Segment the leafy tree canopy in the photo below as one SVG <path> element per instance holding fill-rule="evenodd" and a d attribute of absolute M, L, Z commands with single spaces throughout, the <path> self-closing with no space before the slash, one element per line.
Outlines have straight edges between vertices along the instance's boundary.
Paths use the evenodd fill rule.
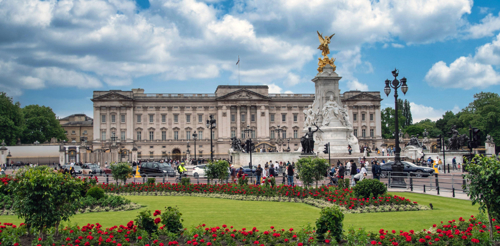
<path fill-rule="evenodd" d="M 24 120 L 22 112 L 20 106 L 20 102 L 13 103 L 13 99 L 7 96 L 5 92 L 0 92 L 0 129 L 2 129 L 0 132 L 0 143 L 3 139 L 7 145 L 16 145 L 17 139 L 21 137 L 23 130 Z"/>
<path fill-rule="evenodd" d="M 54 137 L 60 140 L 67 140 L 64 130 L 61 126 L 56 118 L 55 114 L 50 107 L 41 106 L 37 105 L 28 105 L 22 109 L 23 115 L 24 115 L 25 125 L 21 139 L 23 143 L 32 143 L 36 141 L 43 143 L 49 140 Z"/>

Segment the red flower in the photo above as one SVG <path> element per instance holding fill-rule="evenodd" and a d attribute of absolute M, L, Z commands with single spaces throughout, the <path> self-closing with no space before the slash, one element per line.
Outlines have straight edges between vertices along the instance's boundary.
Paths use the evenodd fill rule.
<path fill-rule="evenodd" d="M 157 224 L 161 222 L 161 218 L 156 218 L 154 221 L 155 224 Z"/>
<path fill-rule="evenodd" d="M 154 214 L 152 215 L 155 216 L 162 214 L 161 213 L 161 211 L 159 210 L 155 210 Z"/>
<path fill-rule="evenodd" d="M 326 238 L 325 243 L 330 243 L 330 240 L 327 239 Z"/>

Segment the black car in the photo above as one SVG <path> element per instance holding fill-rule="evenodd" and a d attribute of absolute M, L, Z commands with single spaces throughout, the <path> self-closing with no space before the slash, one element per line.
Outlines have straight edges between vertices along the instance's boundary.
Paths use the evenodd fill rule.
<path fill-rule="evenodd" d="M 403 172 L 407 173 L 410 172 L 410 175 L 418 177 L 427 177 L 434 174 L 434 169 L 431 168 L 418 166 L 412 163 L 404 161 L 402 161 L 402 162 L 404 166 Z M 392 161 L 380 166 L 381 170 L 381 176 L 379 177 L 384 178 L 388 176 L 388 172 L 392 172 L 392 167 L 393 161 Z"/>
<path fill-rule="evenodd" d="M 142 162 L 139 170 L 141 175 L 156 176 L 162 176 L 166 174 L 170 177 L 175 177 L 176 175 L 176 171 L 168 164 L 157 162 Z"/>
<path fill-rule="evenodd" d="M 254 166 L 253 165 L 251 170 L 249 166 L 244 166 L 242 167 L 243 169 L 244 174 L 248 175 L 249 176 L 255 176 L 256 167 Z M 236 171 L 238 172 L 239 171 L 239 167 Z"/>

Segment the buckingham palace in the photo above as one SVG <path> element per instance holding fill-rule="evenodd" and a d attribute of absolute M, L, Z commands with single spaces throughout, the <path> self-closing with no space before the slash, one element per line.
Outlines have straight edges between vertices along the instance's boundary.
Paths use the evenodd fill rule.
<path fill-rule="evenodd" d="M 304 110 L 314 102 L 314 94 L 270 94 L 268 85 L 219 85 L 213 94 L 145 93 L 144 89 L 98 91 L 94 91 L 92 100 L 94 108 L 93 138 L 92 142 L 93 150 L 105 151 L 115 148 L 126 161 L 130 158 L 144 160 L 148 159 L 185 158 L 209 158 L 211 137 L 212 133 L 214 156 L 218 158 L 228 158 L 228 153 L 231 143 L 230 137 L 246 138 L 251 137 L 259 151 L 298 151 L 300 144 L 300 139 L 303 134 L 304 118 Z M 348 91 L 341 94 L 341 102 L 348 107 L 349 115 L 354 127 L 354 134 L 358 137 L 360 146 L 378 147 L 382 144 L 381 129 L 380 92 L 364 91 Z M 205 123 L 211 115 L 216 121 L 216 126 L 211 134 Z M 248 129 L 253 130 L 250 135 L 244 133 Z M 129 155 L 133 152 L 137 152 L 136 158 Z"/>

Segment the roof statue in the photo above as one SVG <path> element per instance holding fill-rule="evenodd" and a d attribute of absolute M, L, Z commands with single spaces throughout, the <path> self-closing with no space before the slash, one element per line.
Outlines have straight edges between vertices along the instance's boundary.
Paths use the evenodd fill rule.
<path fill-rule="evenodd" d="M 323 37 L 322 34 L 317 31 L 318 36 L 320 43 L 318 49 L 322 51 L 323 58 L 317 58 L 319 59 L 318 66 L 319 64 L 318 71 L 319 73 L 323 72 L 323 67 L 327 65 L 328 64 L 332 66 L 333 67 L 333 71 L 335 71 L 336 67 L 334 64 L 335 58 L 330 59 L 328 58 L 328 54 L 330 54 L 329 48 L 328 44 L 329 46 L 331 39 L 335 34 L 330 35 L 332 36 L 327 36 Z"/>

